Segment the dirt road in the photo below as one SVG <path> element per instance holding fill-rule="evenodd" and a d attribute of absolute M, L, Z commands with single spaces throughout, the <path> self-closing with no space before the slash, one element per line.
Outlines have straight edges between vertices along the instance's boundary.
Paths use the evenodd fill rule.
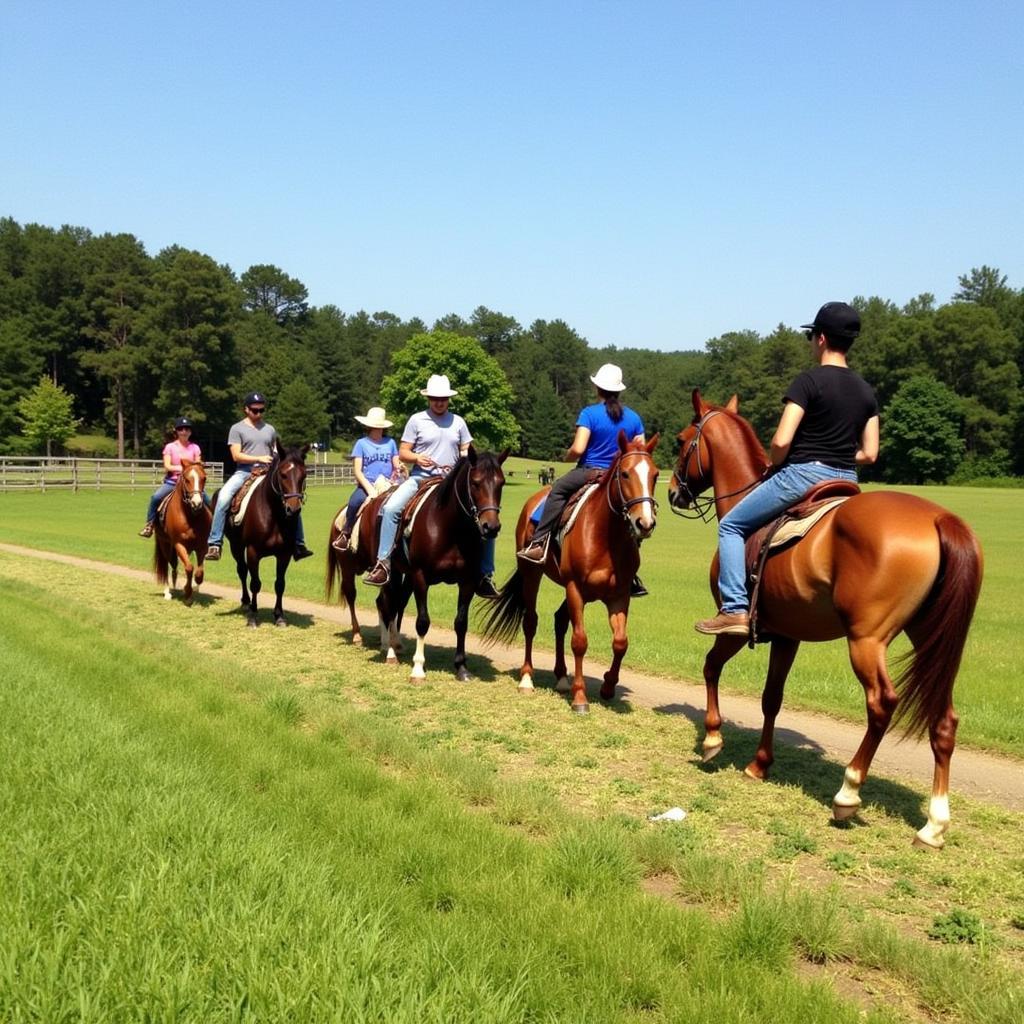
<path fill-rule="evenodd" d="M 961 748 L 957 748 L 952 767 L 952 792 L 1024 812 L 1024 762 L 1005 757 Z M 840 766 L 847 764 L 863 737 L 864 727 L 817 714 L 784 708 L 777 723 L 776 742 L 817 751 Z M 632 703 L 702 721 L 704 708 L 704 685 L 622 670 L 620 693 Z M 872 766 L 872 773 L 907 783 L 923 793 L 929 792 L 934 761 L 927 742 L 899 741 L 892 735 L 883 742 Z M 153 582 L 151 573 L 108 563 L 0 543 L 1 552 L 63 563 L 136 580 Z M 761 730 L 760 700 L 722 690 L 721 701 L 726 724 L 745 729 Z M 466 639 L 468 652 L 487 656 L 498 670 L 519 669 L 521 651 L 499 646 L 484 648 L 473 635 Z M 289 597 L 287 609 L 348 627 L 347 610 Z M 206 582 L 202 592 L 234 601 L 239 597 L 237 584 L 230 587 Z M 587 662 L 584 667 L 593 701 L 605 666 Z M 454 647 L 454 632 L 432 626 L 430 636 L 434 643 Z M 362 625 L 377 627 L 375 612 L 360 608 Z"/>

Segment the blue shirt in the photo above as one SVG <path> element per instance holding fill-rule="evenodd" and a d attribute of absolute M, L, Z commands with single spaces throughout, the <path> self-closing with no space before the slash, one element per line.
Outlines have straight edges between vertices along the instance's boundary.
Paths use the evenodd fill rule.
<path fill-rule="evenodd" d="M 397 445 L 393 438 L 385 438 L 379 443 L 374 442 L 368 437 L 364 436 L 357 440 L 351 453 L 352 458 L 358 457 L 362 459 L 362 472 L 372 485 L 380 476 L 390 476 L 393 470 L 392 460 L 398 453 Z"/>
<path fill-rule="evenodd" d="M 643 423 L 637 413 L 626 406 L 622 406 L 622 417 L 617 423 L 609 416 L 604 402 L 599 402 L 582 409 L 576 422 L 577 427 L 586 427 L 590 432 L 587 448 L 578 463 L 578 467 L 604 469 L 610 466 L 618 452 L 618 436 L 620 430 L 624 430 L 627 441 L 631 441 L 636 437 L 645 434 Z"/>

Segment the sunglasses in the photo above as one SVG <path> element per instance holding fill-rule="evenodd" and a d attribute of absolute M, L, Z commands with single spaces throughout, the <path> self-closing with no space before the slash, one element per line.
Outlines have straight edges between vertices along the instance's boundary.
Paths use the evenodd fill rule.
<path fill-rule="evenodd" d="M 251 413 L 259 415 L 264 413 L 265 409 L 264 407 L 250 407 L 249 410 Z"/>
<path fill-rule="evenodd" d="M 813 329 L 808 329 L 803 332 L 806 340 L 810 341 L 814 339 L 817 335 L 821 333 L 820 331 Z"/>
<path fill-rule="evenodd" d="M 189 426 L 181 426 L 183 427 L 178 427 L 177 426 L 176 431 L 191 431 L 192 428 Z"/>

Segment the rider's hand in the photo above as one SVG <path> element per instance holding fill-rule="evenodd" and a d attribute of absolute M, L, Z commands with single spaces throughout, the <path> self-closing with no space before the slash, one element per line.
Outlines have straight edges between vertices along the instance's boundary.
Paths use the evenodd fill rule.
<path fill-rule="evenodd" d="M 268 455 L 256 457 L 258 463 L 270 465 L 273 461 L 272 457 Z"/>
<path fill-rule="evenodd" d="M 422 454 L 417 456 L 417 465 L 422 468 L 427 469 L 435 467 L 436 463 L 429 455 Z"/>

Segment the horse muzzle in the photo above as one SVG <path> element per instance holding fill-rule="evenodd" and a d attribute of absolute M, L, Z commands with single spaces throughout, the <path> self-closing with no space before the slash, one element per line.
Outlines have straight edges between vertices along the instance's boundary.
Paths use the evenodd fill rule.
<path fill-rule="evenodd" d="M 501 529 L 501 525 L 500 521 L 490 522 L 482 519 L 479 524 L 480 535 L 485 539 L 491 539 L 497 537 Z"/>

